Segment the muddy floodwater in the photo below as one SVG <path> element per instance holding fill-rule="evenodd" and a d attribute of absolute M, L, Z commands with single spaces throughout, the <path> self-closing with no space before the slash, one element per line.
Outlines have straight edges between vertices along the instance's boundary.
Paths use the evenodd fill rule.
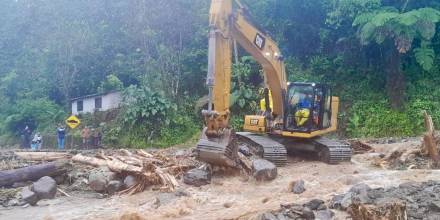
<path fill-rule="evenodd" d="M 52 200 L 43 200 L 36 206 L 4 208 L 0 209 L 0 219 L 16 220 L 27 219 L 120 219 L 123 215 L 127 216 L 131 214 L 141 216 L 145 219 L 251 219 L 263 212 L 280 208 L 280 204 L 296 202 L 301 203 L 316 198 L 327 201 L 337 194 L 344 193 L 353 185 L 359 183 L 365 183 L 373 187 L 381 187 L 396 186 L 404 182 L 413 181 L 420 182 L 430 180 L 440 181 L 440 170 L 387 170 L 372 165 L 369 153 L 353 156 L 352 162 L 335 165 L 329 165 L 314 161 L 305 161 L 300 158 L 291 157 L 287 166 L 279 168 L 277 178 L 270 182 L 257 182 L 251 178 L 240 175 L 233 176 L 215 175 L 210 185 L 199 187 L 191 187 L 180 182 L 180 186 L 176 192 L 168 193 L 150 190 L 131 196 L 115 196 L 101 199 L 99 193 L 81 192 L 72 193 L 71 197 L 60 196 Z M 403 143 L 385 144 L 379 144 L 373 145 L 378 151 L 418 145 L 418 140 Z M 306 191 L 298 195 L 288 191 L 290 182 L 304 179 Z M 345 219 L 347 213 L 336 211 L 335 219 Z"/>

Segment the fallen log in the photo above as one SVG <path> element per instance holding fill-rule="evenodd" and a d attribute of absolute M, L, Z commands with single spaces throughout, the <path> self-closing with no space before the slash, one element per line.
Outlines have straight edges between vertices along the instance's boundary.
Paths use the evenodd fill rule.
<path fill-rule="evenodd" d="M 44 176 L 50 176 L 52 177 L 60 175 L 67 172 L 71 165 L 65 160 L 60 160 L 58 161 L 34 165 L 22 168 L 2 171 L 0 171 L 0 187 L 10 186 L 16 182 L 34 181 Z"/>
<path fill-rule="evenodd" d="M 97 167 L 101 166 L 105 166 L 107 165 L 107 161 L 103 159 L 100 159 L 92 157 L 84 156 L 80 154 L 78 154 L 73 157 L 72 156 L 72 161 L 86 164 L 91 165 Z"/>
<path fill-rule="evenodd" d="M 51 161 L 63 159 L 68 159 L 72 156 L 71 155 L 67 153 L 57 152 L 14 152 L 14 154 L 23 159 L 33 161 Z"/>

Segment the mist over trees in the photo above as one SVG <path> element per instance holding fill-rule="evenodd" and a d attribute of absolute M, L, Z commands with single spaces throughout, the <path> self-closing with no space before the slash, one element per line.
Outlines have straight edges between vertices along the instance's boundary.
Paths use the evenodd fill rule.
<path fill-rule="evenodd" d="M 132 106 L 121 109 L 119 121 L 108 127 L 108 136 L 118 143 L 137 146 L 151 142 L 169 144 L 188 139 L 198 131 L 202 122 L 195 107 L 198 99 L 208 93 L 204 85 L 207 65 L 207 44 L 209 0 L 135 0 L 131 1 L 85 0 L 0 0 L 0 137 L 15 137 L 26 123 L 34 129 L 50 131 L 51 126 L 62 121 L 69 114 L 71 98 L 118 88 L 138 99 Z M 341 96 L 340 134 L 348 136 L 400 136 L 415 135 L 422 131 L 423 120 L 419 111 L 426 109 L 432 114 L 438 126 L 440 121 L 440 55 L 439 23 L 440 19 L 440 1 L 430 0 L 243 0 L 257 26 L 268 32 L 278 43 L 285 57 L 289 80 L 323 82 L 331 85 L 335 95 Z M 239 63 L 234 63 L 232 108 L 234 116 L 231 123 L 238 129 L 245 113 L 255 113 L 261 85 L 260 66 L 241 49 Z"/>

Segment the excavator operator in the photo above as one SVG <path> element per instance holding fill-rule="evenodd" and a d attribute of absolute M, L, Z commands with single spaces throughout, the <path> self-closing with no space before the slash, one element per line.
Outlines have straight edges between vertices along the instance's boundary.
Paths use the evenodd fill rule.
<path fill-rule="evenodd" d="M 300 99 L 298 105 L 298 109 L 295 113 L 295 120 L 296 124 L 298 127 L 303 126 L 308 119 L 310 114 L 311 103 L 312 99 L 312 95 L 310 94 L 301 94 Z"/>

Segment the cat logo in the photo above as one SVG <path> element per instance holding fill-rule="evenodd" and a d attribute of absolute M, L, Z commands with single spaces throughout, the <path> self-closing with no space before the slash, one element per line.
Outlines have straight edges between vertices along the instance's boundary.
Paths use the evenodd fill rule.
<path fill-rule="evenodd" d="M 69 127 L 73 129 L 77 127 L 80 123 L 80 120 L 74 115 L 70 116 L 70 117 L 66 119 L 66 123 Z"/>
<path fill-rule="evenodd" d="M 257 32 L 254 42 L 254 43 L 261 51 L 264 47 L 265 45 L 265 40 L 266 40 L 263 36 L 258 33 Z"/>

